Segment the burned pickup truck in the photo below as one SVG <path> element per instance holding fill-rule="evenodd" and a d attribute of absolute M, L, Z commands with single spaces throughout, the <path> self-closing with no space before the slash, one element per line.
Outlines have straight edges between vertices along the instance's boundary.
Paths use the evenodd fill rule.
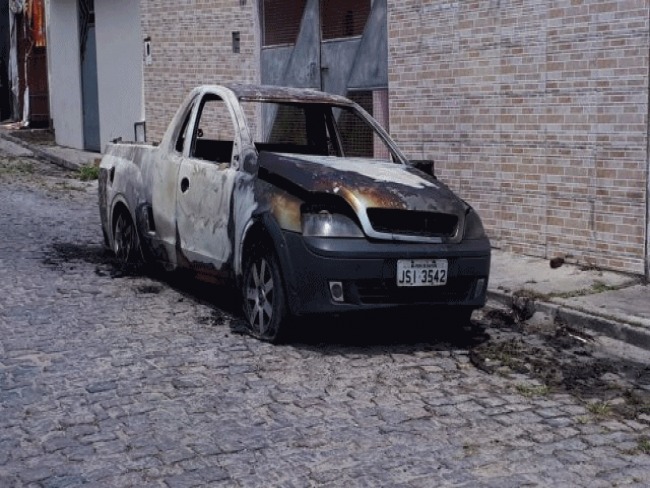
<path fill-rule="evenodd" d="M 207 281 L 227 281 L 240 289 L 244 313 L 252 335 L 274 343 L 281 338 L 287 317 L 307 314 L 377 309 L 387 307 L 415 307 L 441 311 L 430 315 L 431 327 L 458 326 L 449 317 L 467 321 L 472 311 L 485 303 L 490 261 L 490 245 L 478 214 L 434 175 L 432 162 L 409 162 L 378 123 L 358 105 L 345 98 L 311 90 L 261 86 L 232 85 L 228 86 L 201 86 L 192 91 L 178 110 L 159 145 L 119 143 L 110 144 L 100 166 L 99 200 L 104 239 L 120 260 L 157 262 L 169 269 L 185 268 Z"/>

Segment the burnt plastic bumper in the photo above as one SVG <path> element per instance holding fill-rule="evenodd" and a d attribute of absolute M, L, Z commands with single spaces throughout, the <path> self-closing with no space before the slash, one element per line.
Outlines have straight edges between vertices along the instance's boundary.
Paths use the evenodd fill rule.
<path fill-rule="evenodd" d="M 438 244 L 416 244 L 400 242 L 371 242 L 364 239 L 345 239 L 305 238 L 300 234 L 283 232 L 285 246 L 279 257 L 287 287 L 289 305 L 293 314 L 324 313 L 426 305 L 439 306 L 458 306 L 472 309 L 482 307 L 485 303 L 490 264 L 490 245 L 488 239 L 474 240 L 452 245 Z M 448 282 L 444 286 L 398 287 L 396 273 L 398 259 L 446 259 L 448 263 Z M 333 297 L 331 287 L 333 282 L 342 285 L 343 299 L 337 302 Z"/>

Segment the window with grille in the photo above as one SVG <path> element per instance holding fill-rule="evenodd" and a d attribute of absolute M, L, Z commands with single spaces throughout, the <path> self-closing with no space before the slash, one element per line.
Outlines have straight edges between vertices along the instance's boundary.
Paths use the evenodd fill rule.
<path fill-rule="evenodd" d="M 323 40 L 360 36 L 362 35 L 371 10 L 371 0 L 325 0 L 321 2 L 321 13 L 322 35 Z"/>
<path fill-rule="evenodd" d="M 305 7 L 306 0 L 264 0 L 262 4 L 262 20 L 263 46 L 270 46 L 288 44 L 295 44 L 299 33 L 302 18 Z"/>

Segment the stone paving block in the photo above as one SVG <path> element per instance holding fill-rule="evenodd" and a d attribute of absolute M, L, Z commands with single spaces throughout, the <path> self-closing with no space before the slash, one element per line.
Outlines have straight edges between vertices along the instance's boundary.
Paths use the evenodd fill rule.
<path fill-rule="evenodd" d="M 60 450 L 78 445 L 77 441 L 75 439 L 68 437 L 64 435 L 59 435 L 61 436 L 52 437 L 47 440 L 43 443 L 43 447 L 46 452 L 50 453 L 55 452 Z"/>
<path fill-rule="evenodd" d="M 31 468 L 23 467 L 20 471 L 19 475 L 21 480 L 26 483 L 30 483 L 39 482 L 44 480 L 53 476 L 54 471 L 51 467 L 43 466 Z"/>
<path fill-rule="evenodd" d="M 59 475 L 57 476 L 51 477 L 41 481 L 42 488 L 69 488 L 81 486 L 87 484 L 87 480 L 81 475 Z"/>

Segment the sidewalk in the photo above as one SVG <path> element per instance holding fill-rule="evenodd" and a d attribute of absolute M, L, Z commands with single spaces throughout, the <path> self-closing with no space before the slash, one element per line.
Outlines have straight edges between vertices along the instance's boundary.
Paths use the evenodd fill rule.
<path fill-rule="evenodd" d="M 494 249 L 492 255 L 492 266 L 488 293 L 489 305 L 501 305 L 515 310 L 521 318 L 528 319 L 532 327 L 552 327 L 561 324 L 589 336 L 604 335 L 650 351 L 650 288 L 644 284 L 643 277 L 595 269 L 585 269 L 568 263 L 553 269 L 548 260 L 518 255 Z"/>
<path fill-rule="evenodd" d="M 101 158 L 102 154 L 58 146 L 54 142 L 52 135 L 45 130 L 35 129 L 34 130 L 28 129 L 17 130 L 10 125 L 0 126 L 0 146 L 8 152 L 16 156 L 33 156 L 71 170 L 78 170 L 84 166 L 95 164 L 95 161 Z"/>
<path fill-rule="evenodd" d="M 552 329 L 561 324 L 588 336 L 603 335 L 650 351 L 650 288 L 643 283 L 642 277 L 594 269 L 584 269 L 568 263 L 552 269 L 548 260 L 518 255 L 495 249 L 492 254 L 492 266 L 488 292 L 488 307 L 511 307 L 531 327 Z M 17 137 L 14 131 L 0 125 L 0 148 L 17 156 L 33 156 L 73 170 L 96 162 L 100 154 L 55 146 L 50 137 Z"/>

